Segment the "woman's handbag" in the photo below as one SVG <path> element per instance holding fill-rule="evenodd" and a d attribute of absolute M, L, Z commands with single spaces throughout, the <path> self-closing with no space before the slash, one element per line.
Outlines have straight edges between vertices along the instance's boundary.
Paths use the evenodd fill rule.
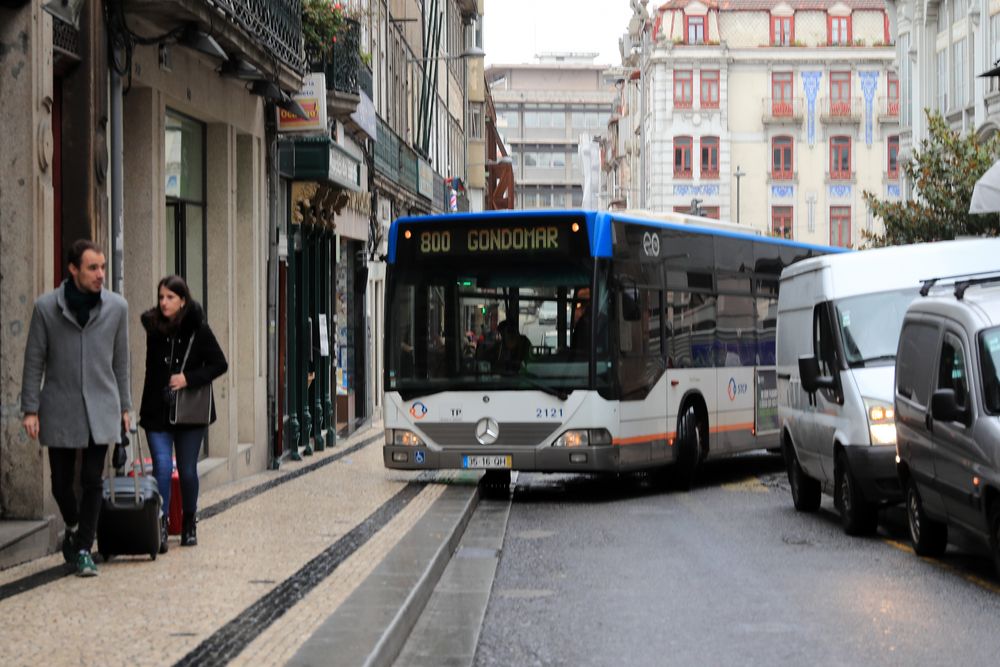
<path fill-rule="evenodd" d="M 172 425 L 185 426 L 206 426 L 210 424 L 214 399 L 211 382 L 198 387 L 186 387 L 177 391 L 169 413 L 169 420 Z M 192 333 L 179 373 L 183 373 L 193 344 L 194 334 Z"/>

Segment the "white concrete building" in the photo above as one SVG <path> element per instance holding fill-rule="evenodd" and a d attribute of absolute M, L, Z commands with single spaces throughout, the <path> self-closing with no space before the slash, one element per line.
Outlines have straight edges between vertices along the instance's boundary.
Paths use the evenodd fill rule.
<path fill-rule="evenodd" d="M 696 204 L 705 215 L 743 222 L 773 234 L 822 244 L 857 245 L 874 224 L 861 195 L 866 189 L 888 198 L 899 196 L 897 159 L 898 145 L 899 84 L 883 0 L 849 0 L 830 2 L 815 0 L 669 0 L 647 17 L 638 14 L 622 41 L 623 67 L 610 73 L 622 92 L 608 134 L 618 139 L 605 145 L 606 189 L 614 206 L 688 212 Z"/>

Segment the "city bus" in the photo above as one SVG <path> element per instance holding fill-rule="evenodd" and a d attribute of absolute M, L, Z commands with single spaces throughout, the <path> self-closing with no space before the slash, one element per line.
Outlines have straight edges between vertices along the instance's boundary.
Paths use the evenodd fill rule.
<path fill-rule="evenodd" d="M 511 471 L 590 473 L 669 469 L 678 486 L 687 487 L 700 462 L 749 450 L 779 447 L 775 363 L 775 333 L 779 276 L 784 266 L 838 249 L 761 236 L 746 227 L 676 214 L 649 216 L 590 211 L 536 210 L 404 217 L 389 227 L 385 323 L 384 465 L 394 469 L 483 469 L 492 485 L 509 484 Z"/>

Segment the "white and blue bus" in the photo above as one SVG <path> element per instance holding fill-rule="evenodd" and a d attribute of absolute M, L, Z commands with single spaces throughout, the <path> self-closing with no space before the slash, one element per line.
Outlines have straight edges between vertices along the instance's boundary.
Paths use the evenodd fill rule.
<path fill-rule="evenodd" d="M 673 466 L 680 484 L 686 487 L 700 461 L 753 449 L 778 447 L 775 333 L 779 276 L 784 266 L 834 249 L 754 235 L 742 227 L 672 213 L 654 218 L 605 212 L 541 210 L 400 218 L 390 227 L 385 322 L 384 464 L 397 469 L 487 469 L 495 482 L 509 482 L 509 471 L 618 472 Z"/>

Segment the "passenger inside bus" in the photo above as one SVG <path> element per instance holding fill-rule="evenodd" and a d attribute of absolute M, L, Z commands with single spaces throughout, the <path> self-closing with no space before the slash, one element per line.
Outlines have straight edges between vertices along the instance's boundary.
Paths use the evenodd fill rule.
<path fill-rule="evenodd" d="M 584 286 L 575 288 L 573 303 L 571 338 L 570 350 L 575 357 L 585 357 L 588 353 L 591 340 L 591 323 L 593 316 L 593 304 L 591 300 L 591 291 L 589 287 Z M 607 313 L 597 312 L 598 347 L 602 348 L 606 345 L 607 337 Z M 603 348 L 597 351 L 602 352 Z"/>
<path fill-rule="evenodd" d="M 516 321 L 506 319 L 498 324 L 497 333 L 500 339 L 494 349 L 493 362 L 493 368 L 495 372 L 511 374 L 519 372 L 525 362 L 530 361 L 531 345 L 529 339 L 518 331 Z"/>

